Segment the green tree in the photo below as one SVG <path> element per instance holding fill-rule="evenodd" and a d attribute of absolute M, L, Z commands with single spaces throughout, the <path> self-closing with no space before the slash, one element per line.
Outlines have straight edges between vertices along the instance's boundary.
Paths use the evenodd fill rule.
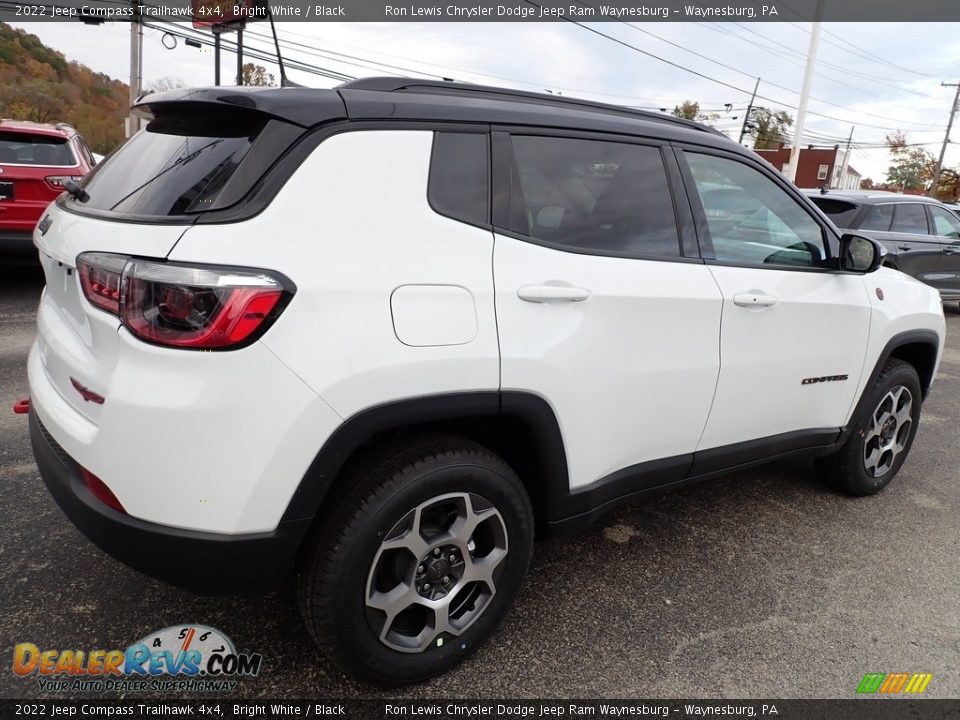
<path fill-rule="evenodd" d="M 891 161 L 887 173 L 887 182 L 903 190 L 918 191 L 925 189 L 932 180 L 935 169 L 936 161 L 932 154 L 919 146 L 913 146 L 909 143 L 906 135 L 898 129 L 895 133 L 886 136 L 886 141 L 891 157 Z"/>
<path fill-rule="evenodd" d="M 754 139 L 754 149 L 777 149 L 781 143 L 787 142 L 788 132 L 795 122 L 793 118 L 787 111 L 776 111 L 763 107 L 753 107 L 747 120 L 748 136 Z"/>
<path fill-rule="evenodd" d="M 674 108 L 671 114 L 676 117 L 684 119 L 702 122 L 713 120 L 720 116 L 716 113 L 702 113 L 700 109 L 700 104 L 696 101 L 686 100 Z"/>

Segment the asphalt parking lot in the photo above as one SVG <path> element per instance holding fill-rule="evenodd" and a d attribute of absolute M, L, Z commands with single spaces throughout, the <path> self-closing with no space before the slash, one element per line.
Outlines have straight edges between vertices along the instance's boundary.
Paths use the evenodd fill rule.
<path fill-rule="evenodd" d="M 10 663 L 14 644 L 31 641 L 42 648 L 119 649 L 161 627 L 188 622 L 218 626 L 242 649 L 262 653 L 266 661 L 259 678 L 243 683 L 236 697 L 637 697 L 850 697 L 865 672 L 933 672 L 927 697 L 960 697 L 960 311 L 954 302 L 947 307 L 949 338 L 939 376 L 924 409 L 920 432 L 911 456 L 895 484 L 874 498 L 850 499 L 834 493 L 817 480 L 808 461 L 786 462 L 735 474 L 612 512 L 587 531 L 568 539 L 538 544 L 523 592 L 500 632 L 465 665 L 426 685 L 389 693 L 352 683 L 320 657 L 304 632 L 290 591 L 245 598 L 202 598 L 159 584 L 115 562 L 90 544 L 64 517 L 41 482 L 31 456 L 26 418 L 9 412 L 14 400 L 27 395 L 26 356 L 34 334 L 34 313 L 41 286 L 40 276 L 8 272 L 0 277 L 0 658 L 0 697 L 39 697 L 36 680 L 15 678 Z"/>

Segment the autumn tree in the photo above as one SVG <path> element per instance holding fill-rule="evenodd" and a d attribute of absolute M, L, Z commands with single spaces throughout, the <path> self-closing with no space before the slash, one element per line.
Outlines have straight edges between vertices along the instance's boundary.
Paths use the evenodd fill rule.
<path fill-rule="evenodd" d="M 94 151 L 103 154 L 112 151 L 124 138 L 124 118 L 128 111 L 128 89 L 125 84 L 65 58 L 63 54 L 47 47 L 35 36 L 0 22 L 0 117 L 46 122 L 67 122 L 76 127 Z"/>
<path fill-rule="evenodd" d="M 747 119 L 747 135 L 754 139 L 754 149 L 778 149 L 781 143 L 787 142 L 789 129 L 793 126 L 794 118 L 786 111 L 776 111 L 763 107 L 753 107 Z"/>
<path fill-rule="evenodd" d="M 243 84 L 253 86 L 275 86 L 276 82 L 273 74 L 267 72 L 266 68 L 262 65 L 250 63 L 245 63 L 242 68 Z"/>

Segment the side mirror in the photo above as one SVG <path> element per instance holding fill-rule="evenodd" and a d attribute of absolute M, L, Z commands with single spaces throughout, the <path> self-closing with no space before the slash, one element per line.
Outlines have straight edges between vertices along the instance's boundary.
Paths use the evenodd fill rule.
<path fill-rule="evenodd" d="M 886 248 L 881 243 L 866 237 L 846 232 L 840 239 L 839 251 L 839 259 L 840 269 L 852 272 L 865 274 L 873 272 L 881 266 L 887 253 Z"/>

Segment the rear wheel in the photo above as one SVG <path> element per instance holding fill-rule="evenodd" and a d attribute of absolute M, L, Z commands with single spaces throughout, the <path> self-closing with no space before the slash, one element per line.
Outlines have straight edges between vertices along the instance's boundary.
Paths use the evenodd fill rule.
<path fill-rule="evenodd" d="M 342 490 L 330 515 L 321 521 L 302 559 L 299 575 L 299 605 L 308 630 L 326 655 L 343 670 L 360 679 L 387 684 L 421 681 L 450 669 L 474 651 L 499 625 L 524 579 L 532 548 L 533 524 L 529 498 L 514 472 L 498 456 L 466 440 L 446 438 L 383 449 L 349 471 L 339 484 Z"/>
<path fill-rule="evenodd" d="M 910 364 L 894 358 L 887 361 L 854 418 L 854 426 L 845 444 L 837 453 L 819 460 L 818 468 L 828 481 L 843 491 L 858 496 L 876 493 L 891 482 L 907 457 L 917 431 L 921 409 L 921 387 L 917 372 Z"/>

